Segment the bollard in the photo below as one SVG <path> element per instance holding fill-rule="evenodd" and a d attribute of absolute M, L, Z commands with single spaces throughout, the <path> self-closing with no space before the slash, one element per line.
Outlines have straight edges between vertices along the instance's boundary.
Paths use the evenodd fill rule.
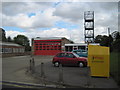
<path fill-rule="evenodd" d="M 36 72 L 35 71 L 35 65 L 34 58 L 32 58 L 32 63 L 31 61 L 32 67 L 32 73 Z"/>
<path fill-rule="evenodd" d="M 41 77 L 45 78 L 44 67 L 44 63 L 42 61 L 41 66 Z"/>
<path fill-rule="evenodd" d="M 31 63 L 32 62 L 30 58 L 30 72 L 32 68 Z"/>
<path fill-rule="evenodd" d="M 63 69 L 61 64 L 59 67 L 59 78 L 58 82 L 63 83 L 64 83 L 63 78 Z"/>
<path fill-rule="evenodd" d="M 35 67 L 35 62 L 33 57 L 32 59 L 33 67 Z"/>

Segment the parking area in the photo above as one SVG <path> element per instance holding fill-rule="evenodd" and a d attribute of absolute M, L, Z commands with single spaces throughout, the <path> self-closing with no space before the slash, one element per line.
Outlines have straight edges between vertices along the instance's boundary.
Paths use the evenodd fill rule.
<path fill-rule="evenodd" d="M 84 87 L 99 88 L 116 88 L 118 87 L 116 83 L 112 78 L 113 77 L 108 78 L 92 77 L 90 75 L 90 71 L 88 67 L 83 68 L 70 66 L 58 67 L 54 67 L 52 63 L 52 60 L 53 56 L 34 56 L 35 64 L 35 70 L 34 75 L 38 75 L 36 76 L 39 77 L 41 76 L 41 72 L 44 72 L 45 79 L 49 81 L 59 83 L 61 79 L 62 83 L 73 86 Z M 42 68 L 43 71 L 41 71 L 41 63 L 45 63 L 44 64 L 43 68 L 42 66 L 43 70 Z"/>

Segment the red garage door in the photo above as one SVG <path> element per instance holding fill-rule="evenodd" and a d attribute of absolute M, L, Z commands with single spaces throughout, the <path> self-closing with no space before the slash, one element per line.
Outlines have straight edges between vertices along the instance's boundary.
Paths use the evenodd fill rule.
<path fill-rule="evenodd" d="M 61 52 L 61 40 L 34 40 L 34 55 L 54 55 L 58 53 L 59 52 Z"/>

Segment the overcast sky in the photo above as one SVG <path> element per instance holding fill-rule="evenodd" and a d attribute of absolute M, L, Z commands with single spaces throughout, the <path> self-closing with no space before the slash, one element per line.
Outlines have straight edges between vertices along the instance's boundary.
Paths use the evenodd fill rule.
<path fill-rule="evenodd" d="M 21 34 L 26 35 L 29 39 L 37 37 L 65 37 L 72 40 L 77 43 L 85 42 L 84 41 L 84 12 L 87 11 L 94 11 L 95 17 L 94 16 L 95 22 L 95 36 L 99 34 L 103 35 L 107 35 L 108 34 L 107 29 L 109 27 L 111 31 L 111 33 L 118 30 L 118 3 L 116 2 L 70 2 L 64 2 L 61 0 L 57 2 L 12 2 L 2 2 L 2 12 L 0 13 L 2 16 L 2 25 L 1 27 L 5 29 L 7 37 L 9 36 L 14 37 L 19 34 Z"/>

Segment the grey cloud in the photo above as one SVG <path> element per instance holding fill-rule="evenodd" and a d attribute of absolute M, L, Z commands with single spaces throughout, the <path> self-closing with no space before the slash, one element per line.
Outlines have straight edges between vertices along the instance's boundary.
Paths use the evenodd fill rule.
<path fill-rule="evenodd" d="M 80 22 L 83 21 L 84 15 L 83 15 L 85 11 L 94 11 L 95 17 L 95 27 L 97 28 L 99 26 L 104 27 L 108 27 L 108 26 L 110 27 L 112 32 L 114 32 L 112 31 L 119 29 L 117 28 L 118 26 L 118 3 L 116 2 L 98 2 L 100 3 L 96 2 L 74 2 L 72 3 L 64 3 L 58 6 L 53 14 L 62 18 L 64 19 L 68 18 L 67 19 L 72 22 L 80 23 L 80 25 L 84 25 L 83 22 L 81 24 Z M 103 18 L 105 19 L 102 19 Z"/>
<path fill-rule="evenodd" d="M 103 13 L 107 13 L 112 10 L 116 9 L 117 7 L 116 8 L 117 3 L 103 3 L 89 2 L 85 2 L 87 3 L 83 2 L 82 3 L 80 2 L 76 2 L 72 3 L 63 3 L 57 7 L 55 12 L 52 14 L 65 18 L 72 19 L 79 20 L 77 19 L 82 19 L 83 17 L 84 11 L 94 11 L 99 14 Z"/>
<path fill-rule="evenodd" d="M 2 13 L 9 16 L 10 15 L 16 15 L 16 14 L 24 12 L 24 10 L 22 9 L 25 5 L 26 7 L 26 3 L 21 2 L 17 3 L 19 2 L 3 2 L 2 5 Z"/>
<path fill-rule="evenodd" d="M 51 3 L 36 2 L 3 2 L 2 5 L 2 13 L 8 16 L 12 16 L 22 13 L 26 14 L 29 13 L 36 12 L 41 10 L 45 10 L 47 8 L 51 7 Z"/>
<path fill-rule="evenodd" d="M 84 27 L 83 28 L 84 22 L 84 20 L 83 22 L 84 16 L 84 11 L 94 11 L 95 13 L 95 30 L 99 30 L 99 32 L 95 31 L 97 36 L 97 34 L 107 34 L 106 29 L 102 29 L 98 27 L 108 28 L 107 27 L 109 26 L 111 30 L 111 32 L 118 29 L 118 24 L 117 7 L 118 4 L 115 2 L 104 2 L 106 3 L 100 2 L 101 3 L 95 2 L 89 2 L 91 3 L 85 2 L 73 2 L 75 3 L 70 2 L 68 3 L 61 3 L 55 8 L 55 11 L 47 14 L 49 16 L 43 17 L 40 16 L 42 15 L 38 15 L 36 19 L 35 17 L 31 26 L 28 27 L 32 29 L 36 28 L 45 27 L 49 27 L 53 26 L 55 22 L 61 19 L 61 20 L 71 22 L 74 24 L 76 24 L 76 23 L 80 25 L 80 30 L 77 34 L 72 32 L 71 35 L 74 41 L 79 42 L 79 41 L 83 41 L 84 35 L 84 31 L 83 33 Z M 11 17 L 14 18 L 15 14 L 17 17 L 17 14 L 23 14 L 31 12 L 35 12 L 37 11 L 46 9 L 50 7 L 54 3 L 39 2 L 41 3 L 36 2 L 32 3 L 25 2 L 17 3 L 18 2 L 14 3 L 10 2 L 8 3 L 6 2 L 2 4 L 2 11 L 5 16 L 3 24 L 7 26 L 7 24 L 11 26 L 15 26 L 16 25 L 20 24 L 18 21 L 14 21 L 15 19 L 12 22 Z M 68 33 L 64 35 L 67 36 L 69 36 Z M 60 19 L 59 19 L 55 17 L 60 17 Z M 52 32 L 53 33 L 48 35 L 50 35 L 55 34 Z M 28 20 L 30 19 L 25 19 Z M 49 15 L 50 13 L 50 17 Z M 23 21 L 22 23 L 24 23 Z M 18 27 L 20 27 L 19 25 Z M 102 19 L 103 18 L 105 19 Z M 21 19 L 20 21 L 21 22 Z M 28 30 L 29 32 L 29 29 Z M 36 32 L 35 33 L 36 35 Z"/>

